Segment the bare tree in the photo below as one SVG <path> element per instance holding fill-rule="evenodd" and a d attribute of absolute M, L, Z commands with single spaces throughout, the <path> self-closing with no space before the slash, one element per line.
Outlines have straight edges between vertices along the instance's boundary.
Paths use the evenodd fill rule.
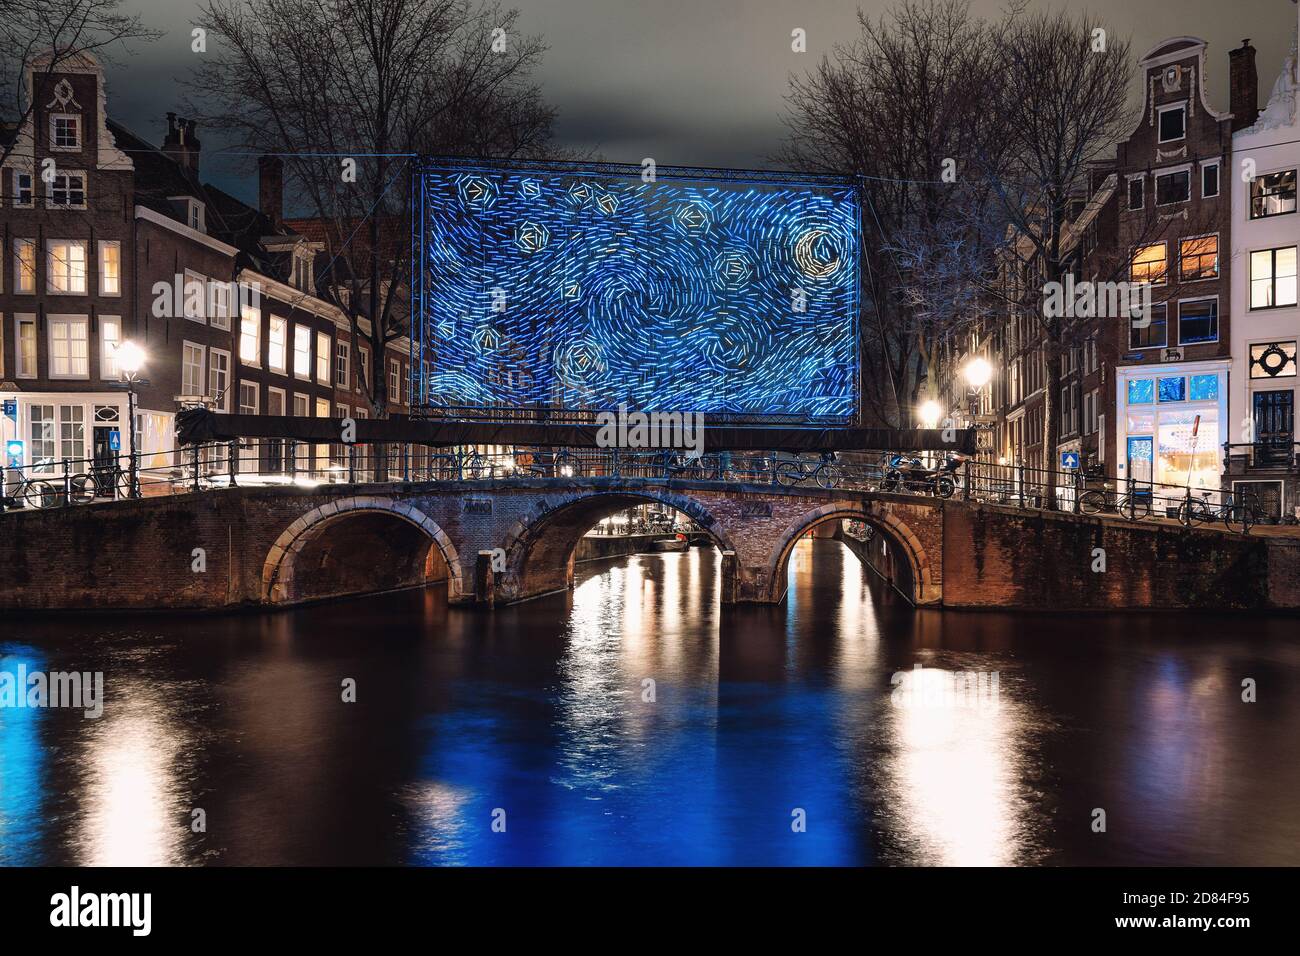
<path fill-rule="evenodd" d="M 122 0 L 0 0 L 0 122 L 18 128 L 26 123 L 34 106 L 32 86 L 40 74 L 46 76 L 78 63 L 85 54 L 107 59 L 112 54 L 126 52 L 132 42 L 152 40 L 161 35 L 159 31 L 145 28 L 139 14 L 122 13 Z M 15 137 L 5 137 L 0 140 L 0 165 L 8 159 L 17 142 Z M 29 81 L 28 69 L 35 71 Z"/>
<path fill-rule="evenodd" d="M 864 371 L 867 403 L 876 402 L 882 419 L 899 427 L 912 419 L 923 382 L 932 389 L 937 378 L 936 343 L 954 325 L 979 320 L 978 286 L 1001 234 L 996 204 L 989 202 L 987 181 L 972 175 L 971 157 L 989 164 L 1003 149 L 1000 118 L 984 102 L 987 90 L 996 84 L 997 48 L 1005 26 L 973 19 L 967 0 L 906 0 L 875 22 L 859 11 L 860 37 L 839 47 L 806 76 L 792 78 L 787 101 L 788 137 L 778 159 L 799 168 L 862 175 L 864 212 L 862 263 L 866 285 L 861 326 L 862 352 L 873 361 Z"/>
<path fill-rule="evenodd" d="M 363 387 L 374 417 L 387 415 L 386 344 L 411 332 L 406 299 L 410 274 L 408 191 L 412 154 L 429 153 L 515 157 L 541 154 L 550 142 L 554 116 L 530 78 L 545 51 L 540 39 L 517 33 L 518 12 L 469 0 L 206 0 L 197 22 L 215 42 L 188 83 L 196 113 L 251 152 L 283 156 L 291 201 L 321 224 L 327 268 L 319 277 L 318 292 L 348 316 L 354 341 L 369 341 L 369 368 L 363 370 Z"/>
<path fill-rule="evenodd" d="M 997 116 L 1005 149 L 976 160 L 1011 227 L 1012 241 L 1029 245 L 1029 256 L 1022 255 L 1029 272 L 1019 286 L 1024 317 L 1041 325 L 1046 360 L 1043 449 L 1044 497 L 1050 508 L 1055 500 L 1054 457 L 1060 431 L 1057 403 L 1061 379 L 1060 354 L 1071 325 L 1067 318 L 1045 314 L 1042 304 L 1043 285 L 1062 282 L 1070 268 L 1073 249 L 1065 242 L 1071 201 L 1087 189 L 1089 168 L 1125 136 L 1131 124 L 1128 99 L 1131 76 L 1130 50 L 1127 41 L 1108 36 L 1101 24 L 1085 14 L 1037 13 L 1017 15 L 996 51 L 995 69 L 1000 80 L 988 90 L 985 108 Z"/>

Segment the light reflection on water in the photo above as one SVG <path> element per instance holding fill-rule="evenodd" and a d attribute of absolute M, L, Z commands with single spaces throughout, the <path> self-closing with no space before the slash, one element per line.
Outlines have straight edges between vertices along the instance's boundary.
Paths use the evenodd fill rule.
<path fill-rule="evenodd" d="M 104 670 L 108 703 L 99 722 L 63 711 L 0 710 L 0 863 L 772 864 L 1299 863 L 1300 658 L 1294 618 L 1010 615 L 912 611 L 869 576 L 839 542 L 805 540 L 791 558 L 789 601 L 782 607 L 719 608 L 718 553 L 700 548 L 589 566 L 573 592 L 489 613 L 450 608 L 436 589 L 263 616 L 0 622 L 0 658 L 34 668 Z M 900 698 L 893 691 L 919 687 L 918 663 L 928 676 L 999 672 L 997 700 Z M 1256 705 L 1240 702 L 1243 676 L 1267 688 Z M 1090 832 L 1094 807 L 1107 808 L 1110 834 Z M 206 810 L 208 833 L 190 830 L 192 808 Z M 343 680 L 356 681 L 357 703 L 340 699 Z"/>

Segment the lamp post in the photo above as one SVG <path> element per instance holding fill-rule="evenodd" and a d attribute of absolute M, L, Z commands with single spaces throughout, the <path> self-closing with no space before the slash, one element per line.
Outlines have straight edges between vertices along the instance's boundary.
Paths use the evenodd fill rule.
<path fill-rule="evenodd" d="M 134 342 L 126 341 L 117 346 L 114 354 L 120 374 L 127 386 L 128 396 L 129 468 L 129 497 L 140 498 L 136 444 L 136 431 L 134 418 L 136 399 L 136 386 L 142 381 L 138 374 L 144 363 L 146 356 L 144 350 Z"/>

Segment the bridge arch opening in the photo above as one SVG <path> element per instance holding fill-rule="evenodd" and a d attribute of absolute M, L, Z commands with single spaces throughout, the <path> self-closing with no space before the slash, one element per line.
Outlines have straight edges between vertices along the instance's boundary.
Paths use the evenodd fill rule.
<path fill-rule="evenodd" d="M 788 590 L 791 557 L 799 543 L 807 536 L 835 538 L 858 558 L 867 573 L 877 573 L 914 606 L 924 603 L 929 570 L 927 557 L 912 532 L 895 519 L 866 513 L 861 510 L 829 506 L 803 516 L 789 527 L 775 553 L 769 573 L 770 589 L 769 600 L 776 604 L 784 599 Z M 862 533 L 850 533 L 849 525 L 859 525 Z"/>
<path fill-rule="evenodd" d="M 529 516 L 517 522 L 506 536 L 506 572 L 498 586 L 498 595 L 506 601 L 517 601 L 567 589 L 573 585 L 579 547 L 586 535 L 604 521 L 648 503 L 665 512 L 685 516 L 710 545 L 724 551 L 733 549 L 713 518 L 699 502 L 687 496 L 646 491 L 601 492 L 542 502 Z M 599 551 L 599 538 L 587 542 L 590 551 Z M 665 530 L 660 535 L 667 539 L 672 533 Z"/>
<path fill-rule="evenodd" d="M 405 502 L 380 498 L 351 498 L 314 509 L 291 524 L 271 548 L 263 567 L 263 600 L 269 604 L 290 604 L 388 591 L 446 581 L 449 601 L 461 594 L 459 561 L 453 543 L 427 515 Z"/>

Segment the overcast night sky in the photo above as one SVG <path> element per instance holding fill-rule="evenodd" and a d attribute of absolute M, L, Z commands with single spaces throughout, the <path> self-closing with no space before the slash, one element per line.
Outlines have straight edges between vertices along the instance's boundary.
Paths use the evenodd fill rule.
<path fill-rule="evenodd" d="M 662 164 L 764 167 L 785 132 L 782 116 L 789 73 L 811 68 L 835 43 L 857 36 L 856 11 L 860 7 L 874 17 L 889 7 L 884 0 L 695 0 L 506 0 L 521 10 L 524 31 L 542 35 L 549 48 L 539 79 L 547 97 L 559 110 L 558 136 L 562 144 L 594 150 L 605 160 L 635 163 L 648 156 Z M 1262 106 L 1295 35 L 1296 5 L 1288 0 L 1095 0 L 1087 6 L 1120 36 L 1128 36 L 1138 57 L 1168 35 L 1195 35 L 1209 41 L 1209 95 L 1215 108 L 1227 110 L 1227 52 L 1248 36 L 1257 48 Z M 179 109 L 180 93 L 173 82 L 190 67 L 189 25 L 197 6 L 190 0 L 126 0 L 155 27 L 169 32 L 161 41 L 141 47 L 122 67 L 109 72 L 109 110 L 130 128 L 157 143 L 163 133 L 165 111 Z M 204 158 L 206 175 L 247 199 L 255 199 L 255 184 L 209 156 Z M 808 53 L 790 51 L 790 33 L 796 26 L 807 30 Z M 997 16 L 1002 0 L 974 0 L 973 9 L 982 16 Z"/>

